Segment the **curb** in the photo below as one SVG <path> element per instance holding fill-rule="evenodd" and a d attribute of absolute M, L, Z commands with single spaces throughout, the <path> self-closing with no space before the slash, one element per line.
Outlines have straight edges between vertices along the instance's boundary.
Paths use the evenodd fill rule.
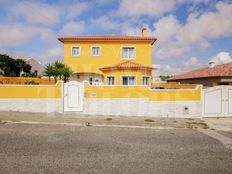
<path fill-rule="evenodd" d="M 220 126 L 222 127 L 218 126 L 215 126 L 215 124 L 207 122 L 208 121 L 204 121 L 210 126 L 208 127 L 215 129 L 213 130 L 222 131 L 228 132 L 232 131 L 232 129 L 231 128 L 227 128 Z"/>
<path fill-rule="evenodd" d="M 68 123 L 48 122 L 41 122 L 23 121 L 16 121 L 6 120 L 2 120 L 2 122 L 4 122 L 8 124 L 25 124 L 42 125 L 57 125 L 74 126 L 91 127 L 109 127 L 118 128 L 127 128 L 144 129 L 149 129 L 162 130 L 166 130 L 183 129 L 189 129 L 185 127 L 179 127 L 179 128 L 167 126 L 142 126 L 124 125 L 120 125 L 114 124 L 110 125 L 106 124 L 92 124 L 92 123 L 89 125 L 78 123 Z"/>

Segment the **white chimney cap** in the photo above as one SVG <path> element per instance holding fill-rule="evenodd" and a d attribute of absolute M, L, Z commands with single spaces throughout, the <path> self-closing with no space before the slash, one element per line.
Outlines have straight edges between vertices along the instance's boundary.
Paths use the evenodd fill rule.
<path fill-rule="evenodd" d="M 209 64 L 210 69 L 211 68 L 215 67 L 215 62 L 214 61 L 210 61 Z"/>

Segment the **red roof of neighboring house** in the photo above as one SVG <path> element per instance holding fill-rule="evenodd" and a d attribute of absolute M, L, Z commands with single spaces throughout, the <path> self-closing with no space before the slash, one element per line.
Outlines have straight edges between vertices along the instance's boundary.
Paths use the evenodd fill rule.
<path fill-rule="evenodd" d="M 193 79 L 205 78 L 218 77 L 228 77 L 232 76 L 232 63 L 226 63 L 228 64 L 217 65 L 214 67 L 210 67 L 198 69 L 175 76 L 167 80 L 170 80 L 168 81 L 176 80 Z"/>
<path fill-rule="evenodd" d="M 105 36 L 62 36 L 58 38 L 58 40 L 64 43 L 66 41 L 138 41 L 147 42 L 151 42 L 152 45 L 157 39 L 155 37 L 151 37 L 135 36 L 119 36 L 107 35 Z"/>
<path fill-rule="evenodd" d="M 126 61 L 112 66 L 108 66 L 100 68 L 99 69 L 104 71 L 105 70 L 111 70 L 126 69 L 140 69 L 149 70 L 153 70 L 157 69 L 149 66 L 146 66 L 136 63 L 132 61 Z"/>

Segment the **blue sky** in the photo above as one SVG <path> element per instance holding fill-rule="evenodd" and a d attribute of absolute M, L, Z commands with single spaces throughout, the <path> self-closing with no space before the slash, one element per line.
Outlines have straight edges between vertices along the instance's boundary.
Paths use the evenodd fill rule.
<path fill-rule="evenodd" d="M 90 1 L 77 0 L 0 0 L 0 52 L 15 57 L 31 57 L 38 60 L 44 64 L 58 59 L 62 61 L 63 55 L 63 45 L 56 38 L 61 35 L 106 35 L 110 34 L 119 35 L 140 35 L 142 27 L 147 27 L 151 36 L 157 37 L 158 41 L 154 44 L 153 53 L 153 64 L 161 69 L 156 73 L 165 74 L 176 74 L 203 66 L 207 66 L 208 62 L 213 59 L 217 64 L 230 62 L 232 51 L 232 22 L 231 18 L 232 14 L 232 0 L 97 0 L 88 0 Z"/>

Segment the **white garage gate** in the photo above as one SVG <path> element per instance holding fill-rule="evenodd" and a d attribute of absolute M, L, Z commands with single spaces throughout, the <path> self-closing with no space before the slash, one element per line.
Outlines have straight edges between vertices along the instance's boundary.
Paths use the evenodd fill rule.
<path fill-rule="evenodd" d="M 232 116 L 232 86 L 215 86 L 217 87 L 207 88 L 209 89 L 204 89 L 202 95 L 202 111 L 203 117 L 227 117 Z"/>

